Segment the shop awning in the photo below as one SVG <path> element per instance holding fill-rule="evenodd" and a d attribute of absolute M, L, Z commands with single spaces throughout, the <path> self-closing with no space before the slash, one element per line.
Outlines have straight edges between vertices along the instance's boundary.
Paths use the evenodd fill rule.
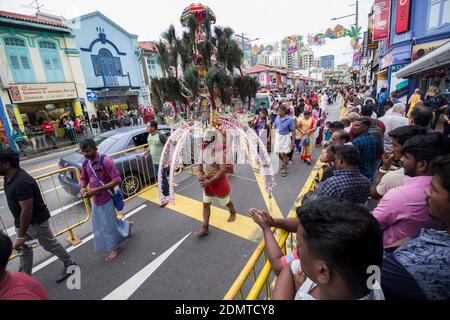
<path fill-rule="evenodd" d="M 397 74 L 397 78 L 410 78 L 421 75 L 429 73 L 437 70 L 446 68 L 450 67 L 450 41 L 448 43 L 439 48 L 422 58 L 412 63 L 398 72 Z"/>

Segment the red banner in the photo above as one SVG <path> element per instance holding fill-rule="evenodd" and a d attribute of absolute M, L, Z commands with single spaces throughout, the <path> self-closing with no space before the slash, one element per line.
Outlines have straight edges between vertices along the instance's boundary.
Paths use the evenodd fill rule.
<path fill-rule="evenodd" d="M 376 41 L 384 40 L 389 38 L 390 13 L 391 4 L 391 0 L 375 0 L 374 26 L 374 35 L 373 40 Z"/>
<path fill-rule="evenodd" d="M 397 4 L 396 25 L 396 33 L 398 34 L 403 33 L 409 31 L 410 13 L 411 0 L 397 0 Z"/>

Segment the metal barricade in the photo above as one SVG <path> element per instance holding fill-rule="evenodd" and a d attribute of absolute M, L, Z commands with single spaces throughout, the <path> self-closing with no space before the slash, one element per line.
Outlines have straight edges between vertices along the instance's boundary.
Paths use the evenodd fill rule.
<path fill-rule="evenodd" d="M 34 178 L 38 185 L 45 203 L 50 212 L 49 224 L 56 238 L 64 234 L 68 234 L 67 241 L 73 245 L 80 243 L 80 239 L 75 235 L 74 230 L 89 221 L 91 216 L 91 209 L 89 200 L 86 199 L 82 200 L 76 195 L 76 189 L 73 188 L 79 188 L 80 174 L 78 169 L 74 167 L 68 167 L 38 176 Z M 0 229 L 14 241 L 17 235 L 13 217 L 6 205 L 6 197 L 3 188 L 0 188 L 0 197 L 5 199 L 1 203 L 5 205 L 0 208 Z M 17 255 L 13 255 L 10 259 L 14 259 Z"/>
<path fill-rule="evenodd" d="M 270 299 L 272 286 L 270 281 L 271 269 L 270 263 L 266 257 L 265 248 L 265 242 L 263 238 L 225 296 L 223 300 L 235 300 L 236 298 L 244 300 L 253 300 Z M 296 210 L 301 204 L 303 197 L 309 192 L 314 190 L 315 182 L 315 178 L 321 178 L 323 172 L 321 168 L 321 164 L 318 160 L 308 179 L 304 185 L 294 206 L 289 213 L 289 217 L 296 217 Z M 291 252 L 295 249 L 295 234 L 289 233 L 283 230 L 278 230 L 272 229 L 278 243 L 284 254 Z M 245 294 L 244 288 L 250 288 Z M 254 277 L 249 277 L 251 273 Z M 291 240 L 287 243 L 288 238 Z M 261 297 L 262 292 L 265 294 Z M 260 270 L 258 275 L 256 273 Z"/>
<path fill-rule="evenodd" d="M 49 221 L 51 229 L 56 237 L 68 233 L 67 241 L 73 245 L 80 243 L 79 239 L 75 234 L 73 230 L 89 221 L 91 216 L 91 201 L 87 199 L 81 199 L 79 194 L 80 186 L 80 171 L 75 167 L 67 167 L 44 174 L 34 178 L 38 185 L 45 203 L 49 209 L 51 217 Z M 144 145 L 109 155 L 113 160 L 120 173 L 122 179 L 121 188 L 125 195 L 126 201 L 128 201 L 152 188 L 157 186 L 158 174 L 157 176 L 158 167 L 152 163 L 151 155 L 145 158 L 141 156 L 149 145 L 145 144 Z M 6 204 L 6 198 L 3 188 L 0 188 L 0 229 L 14 241 L 16 236 L 16 231 L 14 225 L 14 220 Z M 193 165 L 188 165 L 180 164 L 176 172 L 177 176 L 186 169 L 192 170 Z M 118 218 L 123 218 L 122 214 L 118 212 Z M 10 258 L 15 259 L 15 255 Z"/>

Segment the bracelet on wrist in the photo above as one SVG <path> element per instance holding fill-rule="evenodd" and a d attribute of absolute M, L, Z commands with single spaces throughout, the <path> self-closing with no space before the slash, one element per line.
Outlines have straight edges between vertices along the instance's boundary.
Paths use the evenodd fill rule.
<path fill-rule="evenodd" d="M 380 168 L 379 171 L 381 173 L 386 174 L 390 171 L 386 170 L 382 169 L 384 168 Z"/>

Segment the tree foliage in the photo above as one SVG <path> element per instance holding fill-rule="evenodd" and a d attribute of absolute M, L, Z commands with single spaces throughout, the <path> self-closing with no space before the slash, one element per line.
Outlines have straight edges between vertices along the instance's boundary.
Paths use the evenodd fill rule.
<path fill-rule="evenodd" d="M 201 77 L 199 73 L 197 55 L 201 56 L 202 68 L 207 71 L 205 80 L 213 105 L 215 104 L 215 92 L 219 92 L 222 104 L 229 104 L 233 95 L 239 95 L 243 101 L 248 100 L 255 96 L 259 85 L 252 77 L 242 76 L 241 66 L 244 55 L 237 42 L 233 38 L 234 32 L 232 28 L 215 26 L 213 31 L 207 16 L 202 27 L 204 34 L 202 41 L 196 42 L 197 23 L 193 17 L 187 21 L 187 30 L 183 32 L 181 37 L 177 37 L 175 28 L 172 24 L 161 36 L 161 40 L 157 46 L 158 51 L 157 60 L 165 76 L 159 79 L 152 79 L 151 91 L 152 95 L 152 104 L 160 109 L 165 101 L 175 101 L 181 103 L 188 103 L 187 99 L 194 99 L 198 97 L 200 91 Z M 241 77 L 234 78 L 234 69 L 240 69 Z M 183 73 L 183 79 L 178 79 L 178 72 L 180 66 Z M 176 73 L 175 77 L 171 75 L 171 67 L 175 67 Z"/>

